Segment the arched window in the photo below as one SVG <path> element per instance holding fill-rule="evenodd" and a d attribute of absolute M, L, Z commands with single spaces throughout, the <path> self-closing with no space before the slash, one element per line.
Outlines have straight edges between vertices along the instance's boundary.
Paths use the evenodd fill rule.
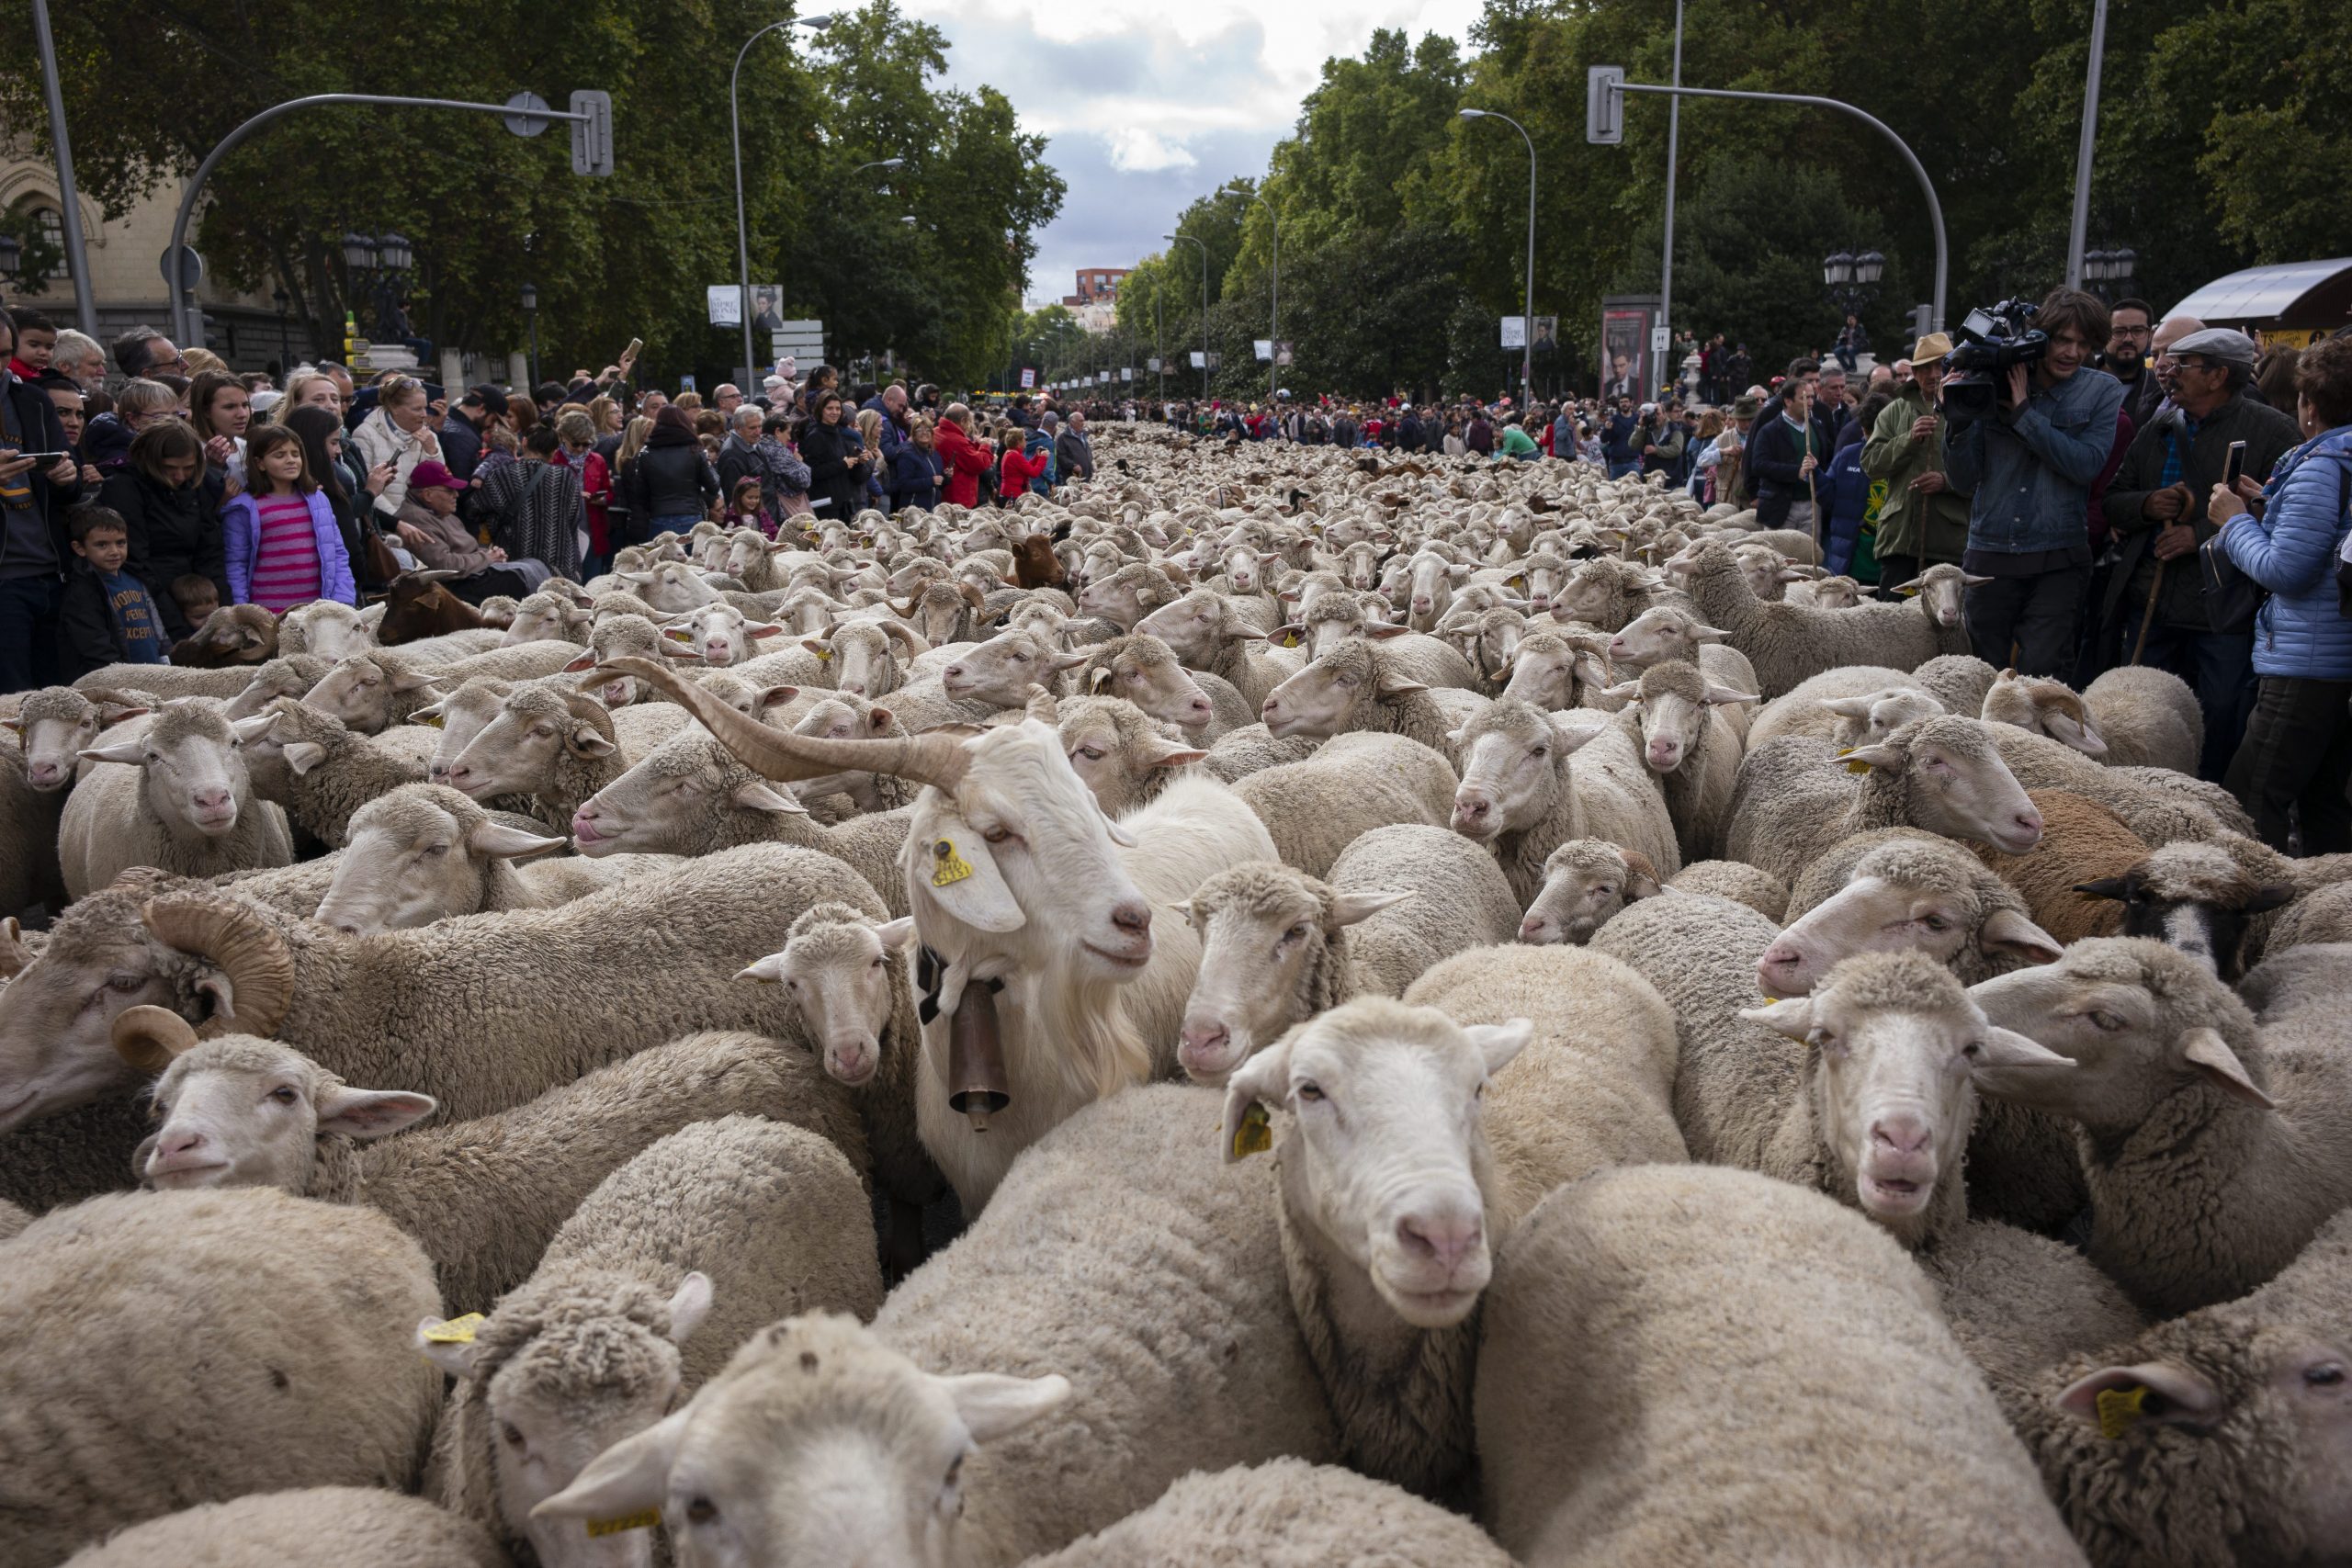
<path fill-rule="evenodd" d="M 26 275 L 18 280 L 22 288 L 35 288 L 51 282 L 66 280 L 71 277 L 62 210 L 46 198 L 28 197 L 17 205 L 15 215 L 26 240 Z M 31 270 L 37 266 L 40 269 L 37 277 Z"/>

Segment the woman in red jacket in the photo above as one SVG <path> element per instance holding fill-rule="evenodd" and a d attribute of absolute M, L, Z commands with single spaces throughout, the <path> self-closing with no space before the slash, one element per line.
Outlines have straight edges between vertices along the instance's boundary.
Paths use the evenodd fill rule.
<path fill-rule="evenodd" d="M 1025 455 L 1023 449 L 1027 433 L 1022 426 L 1008 427 L 1003 438 L 1004 443 L 998 488 L 1001 503 L 1028 492 L 1032 480 L 1044 475 L 1049 467 L 1049 459 L 1044 448 L 1034 457 Z"/>
<path fill-rule="evenodd" d="M 989 449 L 971 441 L 969 434 L 970 410 L 959 401 L 947 406 L 935 434 L 935 450 L 944 468 L 944 502 L 970 508 L 978 505 L 978 476 L 992 467 Z"/>

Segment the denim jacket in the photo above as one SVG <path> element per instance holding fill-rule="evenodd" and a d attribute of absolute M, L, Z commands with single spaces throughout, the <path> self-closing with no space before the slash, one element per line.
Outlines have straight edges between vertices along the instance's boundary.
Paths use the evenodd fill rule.
<path fill-rule="evenodd" d="M 2113 446 L 2124 390 L 2120 381 L 2104 371 L 2085 367 L 2051 388 L 2033 383 L 2025 404 L 2014 410 L 2003 407 L 1958 429 L 1946 443 L 1947 474 L 1954 486 L 1971 493 L 1968 548 L 2008 555 L 2086 546 L 2088 489 L 2106 467 Z"/>

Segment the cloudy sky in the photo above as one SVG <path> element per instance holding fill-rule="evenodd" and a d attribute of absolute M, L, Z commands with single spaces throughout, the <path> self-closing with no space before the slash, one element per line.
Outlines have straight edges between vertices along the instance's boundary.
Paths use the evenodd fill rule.
<path fill-rule="evenodd" d="M 1357 0 L 1346 6 L 1319 0 L 1193 0 L 1095 9 L 1066 0 L 905 0 L 905 10 L 937 25 L 950 40 L 949 80 L 958 86 L 989 84 L 1008 95 L 1025 129 L 1051 137 L 1046 158 L 1069 186 L 1059 218 L 1042 232 L 1027 295 L 1032 303 L 1061 298 L 1080 267 L 1125 265 L 1158 249 L 1184 206 L 1238 175 L 1261 175 L 1273 142 L 1289 133 L 1327 56 L 1358 53 L 1376 27 L 1403 28 L 1413 39 L 1435 30 L 1466 42 L 1480 0 Z"/>

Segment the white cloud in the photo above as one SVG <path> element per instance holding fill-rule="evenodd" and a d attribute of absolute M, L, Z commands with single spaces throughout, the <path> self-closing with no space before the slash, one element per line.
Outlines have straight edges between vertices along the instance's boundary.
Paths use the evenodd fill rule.
<path fill-rule="evenodd" d="M 1163 247 L 1159 238 L 1187 204 L 1238 175 L 1261 175 L 1273 143 L 1293 131 L 1303 97 L 1317 85 L 1325 58 L 1360 53 L 1375 28 L 1444 33 L 1466 46 L 1482 0 L 1360 0 L 1354 5 L 1265 5 L 1262 0 L 1187 0 L 1182 6 L 1086 8 L 1060 0 L 902 0 L 907 12 L 938 27 L 950 41 L 948 81 L 965 88 L 991 85 L 1012 100 L 1024 130 L 1051 137 L 1045 159 L 1069 182 L 1061 215 L 1040 233 L 1029 294 L 1034 301 L 1062 297 L 1077 269 L 1127 265 Z"/>
<path fill-rule="evenodd" d="M 1179 142 L 1172 142 L 1149 130 L 1138 127 L 1123 127 L 1102 135 L 1108 148 L 1110 168 L 1120 173 L 1150 173 L 1196 166 L 1198 159 Z"/>

